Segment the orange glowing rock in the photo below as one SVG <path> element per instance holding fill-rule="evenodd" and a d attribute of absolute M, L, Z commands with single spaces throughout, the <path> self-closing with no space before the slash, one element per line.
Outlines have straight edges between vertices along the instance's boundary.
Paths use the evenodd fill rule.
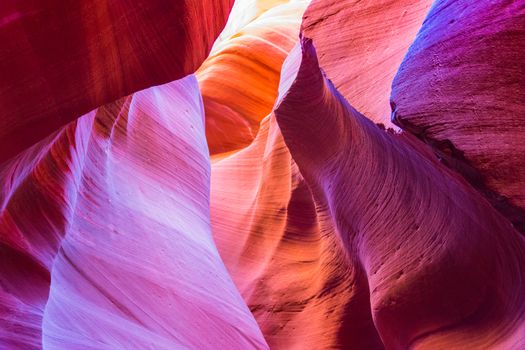
<path fill-rule="evenodd" d="M 342 346 L 350 343 L 366 348 L 377 347 L 381 344 L 369 312 L 368 294 L 366 290 L 352 288 L 356 277 L 355 268 L 345 257 L 344 249 L 340 247 L 330 217 L 317 214 L 313 199 L 307 186 L 284 143 L 272 113 L 260 122 L 260 128 L 253 142 L 241 150 L 224 155 L 216 154 L 212 161 L 211 198 L 211 221 L 215 241 L 229 272 L 260 326 L 270 347 L 283 349 L 316 347 L 321 348 Z M 215 141 L 224 146 L 224 139 L 213 138 L 217 131 L 217 126 L 207 121 L 207 137 L 211 148 Z M 225 106 L 250 102 L 247 98 L 241 99 L 237 93 L 230 92 L 229 100 L 224 101 Z M 263 89 L 248 90 L 251 99 L 262 100 L 267 91 Z M 230 137 L 238 132 L 239 122 L 225 129 Z M 209 114 L 210 101 L 205 98 L 206 117 L 213 119 L 219 114 Z M 267 26 L 266 33 L 273 33 L 271 21 L 255 22 Z M 267 11 L 266 17 L 276 22 L 280 17 L 273 18 L 278 11 Z M 209 63 L 212 58 L 203 65 L 213 73 L 218 67 Z M 207 76 L 199 75 L 201 89 L 207 82 Z M 253 60 L 257 63 L 257 56 L 241 58 L 246 61 Z M 278 93 L 276 85 L 272 91 L 272 97 L 276 97 Z M 281 77 L 281 86 L 284 82 L 291 78 Z M 211 81 L 219 88 L 220 81 Z M 355 317 L 359 318 L 364 322 L 354 322 Z M 281 5 L 273 10 L 285 8 Z M 236 147 L 244 146 L 240 142 Z"/>
<path fill-rule="evenodd" d="M 289 51 L 297 41 L 301 19 L 307 3 L 301 1 L 277 5 L 261 14 L 230 37 L 216 44 L 211 56 L 207 59 L 197 73 L 206 111 L 206 130 L 210 153 L 214 154 L 236 150 L 247 146 L 254 138 L 257 133 L 261 120 L 271 112 L 277 93 L 281 66 Z"/>

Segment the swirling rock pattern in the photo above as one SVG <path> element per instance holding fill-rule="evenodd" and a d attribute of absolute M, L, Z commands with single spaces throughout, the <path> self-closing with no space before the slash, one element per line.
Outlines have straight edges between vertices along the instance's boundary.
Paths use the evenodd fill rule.
<path fill-rule="evenodd" d="M 285 145 L 274 117 L 271 113 L 261 122 L 257 121 L 258 134 L 249 146 L 233 154 L 224 155 L 212 149 L 211 213 L 211 221 L 215 240 L 227 268 L 259 324 L 271 348 L 280 349 L 317 347 L 321 348 L 340 347 L 350 343 L 366 348 L 379 346 L 380 342 L 368 311 L 367 294 L 350 288 L 355 277 L 353 266 L 345 260 L 343 248 L 337 246 L 334 227 L 329 218 L 318 216 L 312 196 L 290 155 Z M 282 20 L 297 14 L 301 4 L 279 5 L 265 13 L 249 26 L 265 29 L 258 38 L 265 38 L 263 49 L 280 43 L 284 33 L 295 31 L 295 37 L 284 36 L 288 44 L 297 41 L 298 21 Z M 222 65 L 213 54 L 198 73 L 203 94 L 207 120 L 214 122 L 218 114 L 213 112 L 215 106 L 205 96 L 222 96 L 202 87 L 214 84 L 216 89 L 223 88 L 221 82 L 228 79 L 225 68 L 233 69 L 222 59 Z M 221 93 L 228 98 L 223 104 L 229 106 L 252 106 L 247 102 L 268 99 L 268 90 L 273 98 L 266 103 L 269 111 L 278 93 L 277 84 L 268 89 L 260 89 L 242 79 L 247 73 L 239 68 L 236 93 Z M 259 64 L 256 40 L 250 48 L 250 55 L 246 57 L 242 48 L 230 52 L 231 59 L 242 60 L 246 66 L 259 66 L 265 69 L 272 68 L 272 74 L 279 74 L 281 62 L 275 59 L 265 66 Z M 207 123 L 208 144 L 226 146 L 225 139 L 216 139 L 217 124 Z M 245 36 L 250 37 L 246 28 L 232 39 L 239 42 Z M 236 128 L 224 128 L 230 138 L 238 131 L 240 122 Z M 369 318 L 368 324 L 352 322 L 355 317 Z M 231 49 L 231 42 L 227 41 L 216 45 Z M 251 95 L 241 98 L 242 91 L 246 91 Z M 289 78 L 281 76 L 281 84 Z M 252 86 L 249 90 L 239 89 L 245 86 Z M 258 113 L 243 113 L 253 117 Z"/>
<path fill-rule="evenodd" d="M 271 112 L 277 93 L 279 82 L 280 69 L 288 53 L 297 41 L 301 17 L 307 5 L 305 1 L 278 4 L 265 11 L 224 41 L 217 42 L 211 56 L 206 60 L 197 73 L 206 111 L 206 133 L 211 155 L 237 150 L 245 147 L 251 143 L 257 133 L 261 120 Z"/>
<path fill-rule="evenodd" d="M 5 0 L 0 7 L 0 104 L 0 162 L 6 160 L 50 134 L 62 126 L 95 108 L 142 89 L 181 78 L 197 69 L 208 54 L 214 41 L 226 22 L 233 0 L 178 1 L 170 2 L 158 0 L 118 1 L 97 1 L 65 2 L 61 0 L 21 1 Z"/>
<path fill-rule="evenodd" d="M 412 42 L 432 2 L 431 0 L 392 0 L 382 1 L 338 0 L 313 0 L 305 14 L 302 26 L 304 34 L 315 41 L 321 67 L 335 86 L 347 100 L 367 117 L 379 123 L 390 125 L 390 111 L 389 100 L 392 80 L 408 48 Z"/>
<path fill-rule="evenodd" d="M 507 220 L 461 178 L 441 165 L 429 150 L 410 137 L 393 135 L 383 131 L 350 106 L 320 71 L 312 41 L 306 38 L 302 42 L 302 59 L 289 64 L 282 70 L 291 69 L 296 72 L 296 79 L 280 98 L 275 114 L 285 141 L 321 208 L 334 219 L 340 238 L 349 258 L 367 279 L 356 281 L 356 288 L 370 289 L 371 314 L 384 346 L 390 349 L 427 348 L 518 348 L 523 345 L 524 309 L 525 240 Z"/>
<path fill-rule="evenodd" d="M 4 286 L 2 296 L 2 332 L 0 336 L 1 347 L 39 348 L 91 348 L 104 349 L 127 348 L 158 349 L 219 347 L 224 348 L 266 348 L 266 344 L 253 318 L 227 273 L 212 240 L 209 223 L 209 156 L 204 134 L 204 112 L 195 77 L 190 76 L 182 80 L 143 91 L 100 108 L 69 125 L 47 144 L 34 146 L 47 151 L 43 154 L 29 150 L 4 169 L 3 183 L 16 179 L 4 200 L 1 229 L 3 270 L 11 285 Z M 15 314 L 8 311 L 16 306 L 19 311 Z"/>
<path fill-rule="evenodd" d="M 227 20 L 233 1 L 87 1 L 76 3 L 54 1 L 8 1 L 0 5 L 0 211 L 0 349 L 9 349 L 444 349 L 525 349 L 525 240 L 522 234 L 525 157 L 521 146 L 523 21 L 523 1 L 488 1 L 436 0 L 424 22 L 431 1 L 335 1 L 237 0 Z M 392 108 L 392 119 L 402 130 L 385 129 Z"/>
<path fill-rule="evenodd" d="M 259 324 L 271 349 L 308 348 L 330 348 L 353 344 L 359 348 L 378 347 L 380 343 L 368 311 L 368 293 L 352 288 L 355 277 L 354 266 L 345 259 L 344 249 L 338 244 L 333 223 L 329 218 L 318 213 L 307 185 L 290 155 L 275 120 L 272 114 L 263 121 L 256 139 L 250 146 L 235 154 L 212 164 L 211 201 L 211 222 L 216 243 L 227 268 Z M 360 318 L 362 322 L 354 322 L 355 318 Z"/>
<path fill-rule="evenodd" d="M 525 142 L 525 69 L 523 64 L 525 35 L 525 4 L 521 1 L 480 1 L 473 4 L 467 1 L 437 1 L 410 49 L 393 83 L 392 103 L 394 107 L 393 121 L 404 129 L 413 133 L 434 147 L 451 167 L 459 171 L 489 198 L 493 205 L 509 218 L 520 231 L 525 234 Z"/>

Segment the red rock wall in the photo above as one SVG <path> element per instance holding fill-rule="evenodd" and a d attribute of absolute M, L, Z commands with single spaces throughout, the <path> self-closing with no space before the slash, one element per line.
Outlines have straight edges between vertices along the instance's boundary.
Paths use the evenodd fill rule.
<path fill-rule="evenodd" d="M 195 71 L 207 56 L 215 39 L 220 34 L 234 0 L 210 1 L 122 1 L 85 1 L 71 2 L 59 0 L 18 1 L 6 0 L 0 6 L 0 106 L 0 163 L 47 136 L 69 122 L 99 106 L 153 85 L 157 85 L 181 78 Z"/>
<path fill-rule="evenodd" d="M 0 5 L 0 183 L 0 348 L 5 349 L 402 349 L 518 349 L 525 348 L 525 250 L 522 197 L 525 169 L 521 138 L 523 22 L 524 7 L 521 1 L 413 1 L 326 1 L 238 0 L 230 11 L 233 1 L 209 2 L 12 2 Z"/>

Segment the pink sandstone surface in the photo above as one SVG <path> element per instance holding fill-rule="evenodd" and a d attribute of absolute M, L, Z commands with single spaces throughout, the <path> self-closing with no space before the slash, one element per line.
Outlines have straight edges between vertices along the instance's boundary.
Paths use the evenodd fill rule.
<path fill-rule="evenodd" d="M 142 1 L 8 1 L 0 5 L 0 275 L 0 349 L 525 349 L 525 251 L 524 226 L 525 153 L 523 147 L 525 2 L 504 0 L 468 2 L 461 0 L 414 1 L 300 0 Z"/>

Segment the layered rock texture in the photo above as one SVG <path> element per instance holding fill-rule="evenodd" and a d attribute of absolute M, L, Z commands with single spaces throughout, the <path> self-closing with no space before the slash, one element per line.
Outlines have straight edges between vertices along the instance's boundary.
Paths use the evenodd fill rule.
<path fill-rule="evenodd" d="M 525 349 L 525 194 L 524 103 L 525 3 L 521 1 L 334 1 L 226 0 L 222 1 L 86 1 L 76 4 L 60 1 L 10 1 L 0 6 L 0 311 L 0 349 Z"/>
<path fill-rule="evenodd" d="M 207 56 L 215 39 L 225 25 L 233 0 L 205 1 L 186 0 L 170 2 L 160 0 L 114 1 L 110 0 L 70 2 L 59 0 L 5 0 L 0 7 L 0 76 L 2 80 L 0 90 L 0 162 L 5 160 L 52 133 L 60 127 L 97 107 L 147 87 L 179 79 L 195 71 Z"/>
<path fill-rule="evenodd" d="M 520 1 L 481 1 L 474 4 L 464 1 L 441 1 L 436 3 L 407 54 L 394 81 L 392 95 L 393 121 L 404 129 L 414 134 L 440 151 L 451 167 L 461 173 L 477 188 L 525 235 L 525 141 L 525 68 L 523 64 L 525 33 L 525 4 Z"/>
<path fill-rule="evenodd" d="M 223 347 L 267 347 L 260 331 L 223 265 L 211 236 L 209 216 L 209 159 L 204 132 L 204 113 L 195 76 L 189 76 L 179 81 L 140 92 L 100 108 L 68 125 L 54 137 L 44 140 L 5 165 L 2 172 L 3 194 L 1 225 L 3 231 L 2 278 L 8 278 L 2 287 L 2 342 L 7 346 L 26 348 L 153 348 L 158 349 Z"/>
<path fill-rule="evenodd" d="M 330 0 L 326 1 L 314 0 L 308 8 L 303 19 L 302 28 L 303 33 L 315 42 L 321 67 L 340 93 L 368 118 L 377 122 L 389 125 L 390 111 L 389 100 L 392 80 L 408 48 L 412 42 L 424 19 L 432 2 L 431 0 L 407 0 L 363 1 L 359 0 L 345 1 Z"/>
<path fill-rule="evenodd" d="M 240 149 L 249 145 L 257 133 L 261 120 L 271 112 L 277 93 L 280 75 L 280 69 L 288 53 L 297 41 L 302 15 L 307 5 L 307 1 L 291 2 L 280 2 L 268 10 L 261 13 L 250 22 L 244 25 L 234 34 L 222 41 L 217 42 L 211 55 L 198 70 L 197 75 L 206 110 L 206 133 L 211 155 Z"/>
<path fill-rule="evenodd" d="M 370 296 L 370 312 L 385 347 L 394 349 L 511 346 L 517 346 L 523 338 L 524 286 L 521 281 L 525 272 L 525 243 L 522 236 L 478 193 L 469 187 L 464 180 L 440 164 L 432 152 L 409 136 L 386 133 L 350 106 L 320 71 L 311 39 L 302 40 L 302 56 L 299 61 L 290 55 L 291 62 L 284 69 L 296 70 L 296 78 L 279 103 L 275 113 L 285 141 L 302 174 L 307 180 L 319 209 L 333 218 L 341 243 L 362 279 L 356 278 L 351 288 L 367 290 Z M 295 118 L 297 112 L 302 119 Z"/>

